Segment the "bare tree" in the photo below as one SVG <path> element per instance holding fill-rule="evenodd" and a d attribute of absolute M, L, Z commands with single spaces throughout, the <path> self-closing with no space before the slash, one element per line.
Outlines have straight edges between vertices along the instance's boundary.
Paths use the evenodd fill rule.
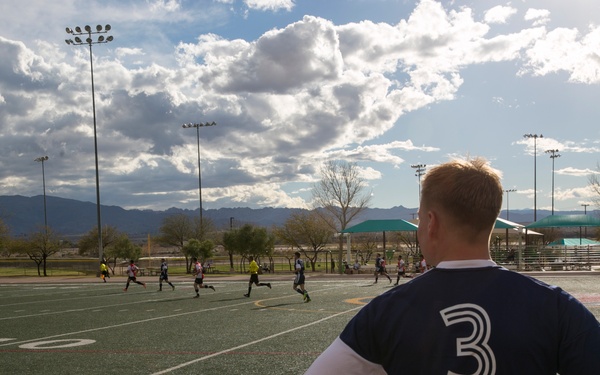
<path fill-rule="evenodd" d="M 355 163 L 351 163 L 340 161 L 327 161 L 320 170 L 321 180 L 314 185 L 312 192 L 314 206 L 317 212 L 325 217 L 326 221 L 334 224 L 333 230 L 341 232 L 347 228 L 348 224 L 370 205 L 371 193 L 366 191 L 367 185 L 363 178 L 360 177 L 359 168 Z M 339 237 L 338 269 L 341 274 L 345 270 L 341 267 L 342 261 L 344 240 L 342 236 Z"/>
<path fill-rule="evenodd" d="M 194 229 L 194 225 L 189 217 L 183 214 L 175 214 L 164 219 L 160 229 L 160 234 L 158 237 L 158 242 L 162 244 L 176 247 L 184 254 L 186 263 L 186 272 L 191 273 L 190 269 L 191 259 L 183 252 L 183 248 L 187 240 L 188 240 L 198 233 Z"/>
<path fill-rule="evenodd" d="M 303 211 L 292 214 L 282 227 L 279 227 L 274 230 L 275 235 L 281 239 L 284 243 L 300 250 L 309 260 L 311 264 L 312 271 L 315 271 L 315 266 L 319 253 L 326 251 L 325 246 L 330 240 L 334 232 L 332 228 L 336 226 L 332 223 L 327 223 L 324 218 L 314 211 L 307 212 Z"/>
<path fill-rule="evenodd" d="M 593 201 L 596 206 L 600 206 L 600 177 L 597 173 L 590 175 L 588 179 L 590 187 L 595 194 Z M 596 170 L 597 169 L 600 173 L 600 164 L 597 164 Z"/>

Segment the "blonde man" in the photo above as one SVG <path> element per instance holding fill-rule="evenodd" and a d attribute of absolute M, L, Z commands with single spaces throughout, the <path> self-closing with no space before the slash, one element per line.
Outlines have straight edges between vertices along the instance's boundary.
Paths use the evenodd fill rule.
<path fill-rule="evenodd" d="M 595 317 L 576 299 L 560 289 L 498 266 L 491 260 L 489 252 L 490 237 L 502 203 L 503 192 L 499 175 L 481 158 L 468 161 L 454 161 L 432 168 L 423 179 L 419 214 L 418 236 L 422 252 L 433 268 L 420 276 L 374 299 L 352 319 L 338 338 L 310 367 L 307 374 L 327 374 L 335 367 L 336 372 L 346 374 L 557 374 L 597 374 L 600 368 L 600 325 Z"/>

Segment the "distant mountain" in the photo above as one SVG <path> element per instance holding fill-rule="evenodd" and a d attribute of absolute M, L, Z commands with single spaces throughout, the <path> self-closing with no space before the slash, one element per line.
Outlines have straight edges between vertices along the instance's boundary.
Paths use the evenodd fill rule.
<path fill-rule="evenodd" d="M 74 200 L 50 196 L 46 196 L 47 222 L 54 231 L 64 236 L 76 238 L 84 234 L 97 225 L 97 215 L 95 203 Z M 199 215 L 198 209 L 192 210 L 173 208 L 164 211 L 142 210 L 126 210 L 120 207 L 102 205 L 101 210 L 102 225 L 114 226 L 133 237 L 143 237 L 149 234 L 157 234 L 164 218 L 176 214 L 184 214 L 194 218 Z M 40 229 L 44 224 L 43 195 L 30 197 L 18 196 L 0 196 L 0 217 L 8 226 L 14 236 L 26 235 Z M 210 218 L 218 228 L 228 228 L 232 225 L 237 226 L 247 223 L 267 227 L 284 223 L 293 212 L 301 211 L 300 209 L 278 208 L 263 208 L 259 209 L 243 208 L 221 208 L 205 210 L 202 217 Z M 371 208 L 366 210 L 356 219 L 354 224 L 371 219 L 398 219 L 413 220 L 418 209 L 398 206 L 389 209 Z M 533 221 L 533 210 L 509 210 L 509 220 L 520 223 L 529 223 Z M 537 215 L 538 220 L 549 215 L 550 211 L 538 210 Z M 583 210 L 575 212 L 555 212 L 555 214 L 583 214 Z M 506 219 L 506 212 L 502 210 L 501 217 Z M 591 211 L 587 214 L 598 214 Z"/>

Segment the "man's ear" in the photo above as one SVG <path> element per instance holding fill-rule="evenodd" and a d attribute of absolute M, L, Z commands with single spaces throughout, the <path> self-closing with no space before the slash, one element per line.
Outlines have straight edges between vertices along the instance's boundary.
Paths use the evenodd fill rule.
<path fill-rule="evenodd" d="M 428 218 L 427 233 L 430 238 L 434 238 L 438 235 L 440 228 L 439 216 L 437 212 L 433 210 L 429 210 L 427 214 Z"/>

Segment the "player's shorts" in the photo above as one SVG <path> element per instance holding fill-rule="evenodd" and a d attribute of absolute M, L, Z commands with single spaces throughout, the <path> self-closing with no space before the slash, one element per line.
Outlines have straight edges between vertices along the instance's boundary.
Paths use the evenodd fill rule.
<path fill-rule="evenodd" d="M 128 279 L 128 281 L 131 281 L 136 282 L 136 277 L 134 276 L 129 276 Z"/>
<path fill-rule="evenodd" d="M 168 275 L 166 274 L 160 274 L 159 279 L 160 280 L 168 281 Z"/>
<path fill-rule="evenodd" d="M 250 279 L 250 283 L 259 283 L 259 281 L 258 274 L 251 274 Z"/>
<path fill-rule="evenodd" d="M 107 276 L 109 275 L 109 272 L 107 271 L 102 271 L 102 273 L 101 271 L 102 275 Z"/>
<path fill-rule="evenodd" d="M 403 269 L 402 271 L 398 271 L 398 275 L 400 276 L 404 276 L 405 275 L 405 271 Z"/>
<path fill-rule="evenodd" d="M 384 271 L 383 270 L 381 267 L 375 267 L 375 271 L 376 273 L 380 273 Z"/>
<path fill-rule="evenodd" d="M 305 284 L 305 276 L 306 275 L 298 273 L 300 274 L 296 274 L 296 276 L 294 280 L 294 285 L 301 285 Z"/>
<path fill-rule="evenodd" d="M 203 283 L 203 278 L 195 278 L 195 279 L 194 283 L 200 285 L 204 284 Z"/>

